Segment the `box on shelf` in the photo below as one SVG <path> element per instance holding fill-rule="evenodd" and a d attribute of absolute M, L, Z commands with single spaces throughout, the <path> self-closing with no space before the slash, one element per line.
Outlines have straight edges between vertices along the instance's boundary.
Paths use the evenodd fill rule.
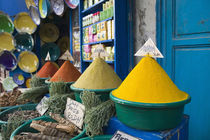
<path fill-rule="evenodd" d="M 115 24 L 113 19 L 112 21 L 112 39 L 114 39 L 115 31 L 114 33 L 115 29 Z"/>
<path fill-rule="evenodd" d="M 108 40 L 112 39 L 112 21 L 110 20 L 108 21 L 107 22 L 107 36 Z"/>

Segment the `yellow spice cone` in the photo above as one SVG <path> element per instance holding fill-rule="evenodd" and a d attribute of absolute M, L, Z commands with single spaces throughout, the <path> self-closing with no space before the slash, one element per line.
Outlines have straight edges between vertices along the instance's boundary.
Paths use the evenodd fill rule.
<path fill-rule="evenodd" d="M 100 58 L 96 58 L 84 72 L 80 77 L 73 85 L 73 86 L 77 88 L 88 89 L 109 89 L 116 88 L 120 85 L 122 81 L 121 80 L 111 67 L 102 59 Z"/>
<path fill-rule="evenodd" d="M 147 103 L 167 103 L 176 102 L 187 99 L 188 98 L 188 94 L 182 91 L 180 91 L 167 74 L 159 64 L 152 58 L 148 56 L 145 56 L 130 73 L 120 86 L 120 87 L 112 92 L 113 95 L 118 98 L 129 101 Z"/>

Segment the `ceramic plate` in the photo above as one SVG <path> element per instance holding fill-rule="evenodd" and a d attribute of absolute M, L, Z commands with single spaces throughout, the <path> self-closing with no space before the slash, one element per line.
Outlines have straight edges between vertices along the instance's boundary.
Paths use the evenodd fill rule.
<path fill-rule="evenodd" d="M 28 9 L 31 7 L 29 6 L 36 6 L 35 2 L 33 1 L 35 0 L 25 0 L 25 3 Z"/>
<path fill-rule="evenodd" d="M 79 0 L 65 0 L 65 2 L 67 5 L 69 7 L 73 9 L 75 9 L 79 4 Z"/>
<path fill-rule="evenodd" d="M 68 36 L 65 36 L 59 39 L 57 44 L 59 47 L 61 51 L 61 54 L 65 53 L 67 49 L 68 51 L 70 48 L 70 41 Z"/>
<path fill-rule="evenodd" d="M 25 32 L 29 34 L 31 34 L 35 32 L 37 27 L 37 26 L 33 21 L 31 17 L 30 17 L 28 13 L 24 12 L 22 12 L 17 15 L 16 16 L 14 20 L 14 25 L 15 27 L 18 32 Z"/>
<path fill-rule="evenodd" d="M 15 41 L 13 37 L 10 33 L 5 32 L 1 32 L 3 33 L 0 33 L 0 52 L 4 50 L 11 51 L 13 51 L 15 48 Z"/>
<path fill-rule="evenodd" d="M 15 87 L 17 87 L 19 86 L 15 83 L 14 82 L 12 77 L 6 77 L 8 78 L 4 79 L 2 83 L 4 90 L 8 91 L 12 91 Z"/>
<path fill-rule="evenodd" d="M 28 78 L 25 83 L 26 87 L 28 88 L 32 87 L 30 85 L 31 78 Z"/>
<path fill-rule="evenodd" d="M 59 30 L 55 24 L 49 23 L 45 23 L 47 24 L 42 24 L 39 31 L 40 37 L 42 41 L 47 42 L 54 42 L 58 39 L 59 35 Z"/>
<path fill-rule="evenodd" d="M 12 52 L 6 51 L 2 51 L 0 54 L 0 65 L 6 70 L 11 71 L 15 69 L 16 69 L 17 65 L 17 61 L 16 57 Z"/>
<path fill-rule="evenodd" d="M 23 85 L 25 81 L 25 80 L 24 76 L 20 73 L 17 73 L 13 75 L 13 81 L 18 85 Z"/>
<path fill-rule="evenodd" d="M 36 6 L 37 8 L 39 4 L 39 0 L 33 0 Z"/>
<path fill-rule="evenodd" d="M 19 51 L 32 51 L 34 46 L 34 41 L 31 35 L 27 33 L 17 33 L 14 38 L 15 38 L 16 42 L 16 49 Z"/>
<path fill-rule="evenodd" d="M 49 0 L 39 0 L 39 6 L 38 4 L 39 10 L 39 11 L 41 18 L 46 18 L 49 13 L 50 13 L 50 7 L 51 9 Z"/>
<path fill-rule="evenodd" d="M 29 14 L 36 25 L 39 25 L 41 21 L 40 18 L 38 8 L 33 6 L 30 6 L 29 10 Z"/>
<path fill-rule="evenodd" d="M 13 33 L 14 29 L 14 25 L 12 21 L 8 15 L 2 12 L 0 14 L 0 22 L 1 20 L 0 25 L 0 32 L 4 32 Z"/>
<path fill-rule="evenodd" d="M 50 3 L 51 1 L 51 6 L 56 15 L 60 15 L 59 16 L 63 14 L 64 10 L 64 1 L 62 0 L 51 0 Z"/>
<path fill-rule="evenodd" d="M 41 48 L 41 57 L 45 60 L 46 57 L 48 53 L 49 52 L 51 60 L 51 61 L 55 61 L 59 58 L 60 54 L 60 50 L 58 46 L 54 43 L 48 43 L 44 44 Z"/>
<path fill-rule="evenodd" d="M 25 51 L 21 53 L 20 54 L 18 58 L 18 65 L 21 70 L 27 73 L 31 73 L 35 72 L 38 68 L 39 64 L 39 60 L 37 56 L 33 53 L 28 51 Z"/>

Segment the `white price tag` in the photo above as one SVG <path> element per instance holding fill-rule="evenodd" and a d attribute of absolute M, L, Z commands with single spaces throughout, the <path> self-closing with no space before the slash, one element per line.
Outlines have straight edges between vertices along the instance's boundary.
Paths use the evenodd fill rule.
<path fill-rule="evenodd" d="M 139 49 L 135 55 L 136 56 L 144 56 L 149 55 L 154 58 L 164 58 L 160 51 L 159 51 L 157 47 L 154 43 L 150 37 L 143 46 Z"/>
<path fill-rule="evenodd" d="M 78 127 L 81 129 L 82 129 L 84 116 L 85 114 L 85 109 L 84 105 L 80 103 L 69 98 L 67 98 L 67 102 L 65 111 L 64 112 L 64 117 L 73 123 Z"/>
<path fill-rule="evenodd" d="M 50 99 L 44 96 L 40 102 L 36 107 L 36 109 L 39 113 L 40 115 L 44 115 L 44 114 L 48 109 L 49 108 L 47 104 L 45 103 Z"/>
<path fill-rule="evenodd" d="M 73 57 L 72 56 L 68 50 L 58 59 L 61 60 L 65 60 L 74 61 Z"/>
<path fill-rule="evenodd" d="M 118 130 L 113 136 L 111 139 L 112 140 L 142 140 L 144 139 L 137 138 L 127 134 Z"/>
<path fill-rule="evenodd" d="M 105 50 L 103 46 L 101 44 L 97 46 L 94 51 L 91 57 L 93 58 L 102 57 L 108 57 L 109 55 Z"/>
<path fill-rule="evenodd" d="M 46 57 L 45 60 L 46 61 L 50 61 L 51 60 L 50 53 L 48 52 Z"/>

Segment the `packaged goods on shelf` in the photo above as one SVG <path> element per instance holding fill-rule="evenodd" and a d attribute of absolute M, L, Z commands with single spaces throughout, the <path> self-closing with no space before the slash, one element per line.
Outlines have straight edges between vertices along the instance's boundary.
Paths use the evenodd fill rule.
<path fill-rule="evenodd" d="M 114 20 L 112 20 L 112 39 L 114 39 L 114 34 L 115 36 L 114 30 L 115 32 L 115 27 Z"/>
<path fill-rule="evenodd" d="M 110 20 L 108 21 L 107 22 L 107 36 L 108 40 L 111 39 L 112 39 L 112 21 Z"/>

